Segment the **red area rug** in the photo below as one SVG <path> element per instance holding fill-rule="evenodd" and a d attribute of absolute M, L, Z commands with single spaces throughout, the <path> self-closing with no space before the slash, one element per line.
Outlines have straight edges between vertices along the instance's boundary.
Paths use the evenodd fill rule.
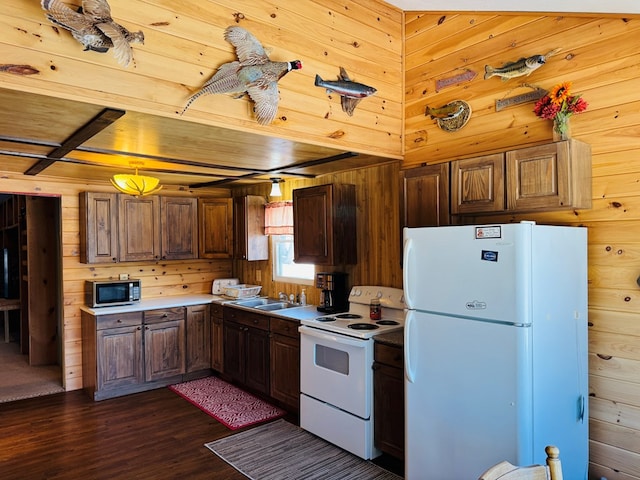
<path fill-rule="evenodd" d="M 211 376 L 204 378 L 169 386 L 168 388 L 184 398 L 232 430 L 263 422 L 283 416 L 286 412 L 216 377 Z"/>

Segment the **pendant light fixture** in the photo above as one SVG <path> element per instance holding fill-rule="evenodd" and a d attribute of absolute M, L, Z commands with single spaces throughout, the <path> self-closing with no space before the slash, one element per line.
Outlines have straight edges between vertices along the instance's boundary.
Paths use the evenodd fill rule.
<path fill-rule="evenodd" d="M 282 193 L 280 187 L 280 183 L 284 182 L 283 178 L 275 177 L 270 178 L 272 185 L 270 195 L 272 197 L 278 197 L 282 196 Z"/>
<path fill-rule="evenodd" d="M 155 193 L 161 190 L 162 187 L 159 183 L 159 179 L 150 176 L 138 175 L 138 168 L 135 166 L 135 174 L 115 174 L 111 180 L 112 185 L 120 192 L 134 196 L 143 196 Z"/>

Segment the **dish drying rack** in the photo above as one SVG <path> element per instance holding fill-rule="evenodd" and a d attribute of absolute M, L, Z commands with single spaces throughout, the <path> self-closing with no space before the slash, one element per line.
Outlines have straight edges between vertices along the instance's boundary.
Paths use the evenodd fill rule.
<path fill-rule="evenodd" d="M 244 299 L 253 297 L 257 296 L 260 292 L 262 287 L 258 285 L 241 284 L 237 285 L 228 286 L 224 287 L 224 296 L 235 299 Z"/>

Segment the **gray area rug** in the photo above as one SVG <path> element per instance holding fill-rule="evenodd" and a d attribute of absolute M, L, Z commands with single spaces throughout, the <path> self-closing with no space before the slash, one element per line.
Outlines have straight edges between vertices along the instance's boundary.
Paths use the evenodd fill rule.
<path fill-rule="evenodd" d="M 211 451 L 252 480 L 398 480 L 402 478 L 325 441 L 306 431 L 280 418 L 274 422 L 243 431 L 209 443 L 205 444 Z"/>
<path fill-rule="evenodd" d="M 27 355 L 21 355 L 19 347 L 16 343 L 4 343 L 3 338 L 0 344 L 0 403 L 9 402 L 29 398 L 64 392 L 61 382 L 61 368 L 57 366 L 29 366 Z"/>

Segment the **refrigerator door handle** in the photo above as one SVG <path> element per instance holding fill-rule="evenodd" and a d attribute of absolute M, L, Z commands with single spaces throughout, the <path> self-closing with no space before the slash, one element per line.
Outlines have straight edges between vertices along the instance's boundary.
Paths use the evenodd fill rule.
<path fill-rule="evenodd" d="M 411 265 L 410 257 L 412 252 L 413 240 L 410 238 L 404 241 L 403 250 L 404 250 L 403 267 L 403 274 L 404 296 L 405 304 L 407 308 L 413 308 L 413 303 L 410 296 L 410 289 L 406 287 L 410 285 L 409 279 L 410 277 L 409 272 Z"/>
<path fill-rule="evenodd" d="M 404 357 L 405 375 L 408 382 L 414 383 L 415 377 L 415 370 L 412 366 L 411 359 L 411 345 L 410 341 L 411 337 L 411 326 L 413 323 L 413 317 L 415 313 L 414 311 L 408 310 L 405 318 L 404 335 Z"/>
<path fill-rule="evenodd" d="M 585 405 L 585 399 L 584 395 L 580 395 L 579 400 L 579 418 L 580 423 L 584 423 Z"/>

